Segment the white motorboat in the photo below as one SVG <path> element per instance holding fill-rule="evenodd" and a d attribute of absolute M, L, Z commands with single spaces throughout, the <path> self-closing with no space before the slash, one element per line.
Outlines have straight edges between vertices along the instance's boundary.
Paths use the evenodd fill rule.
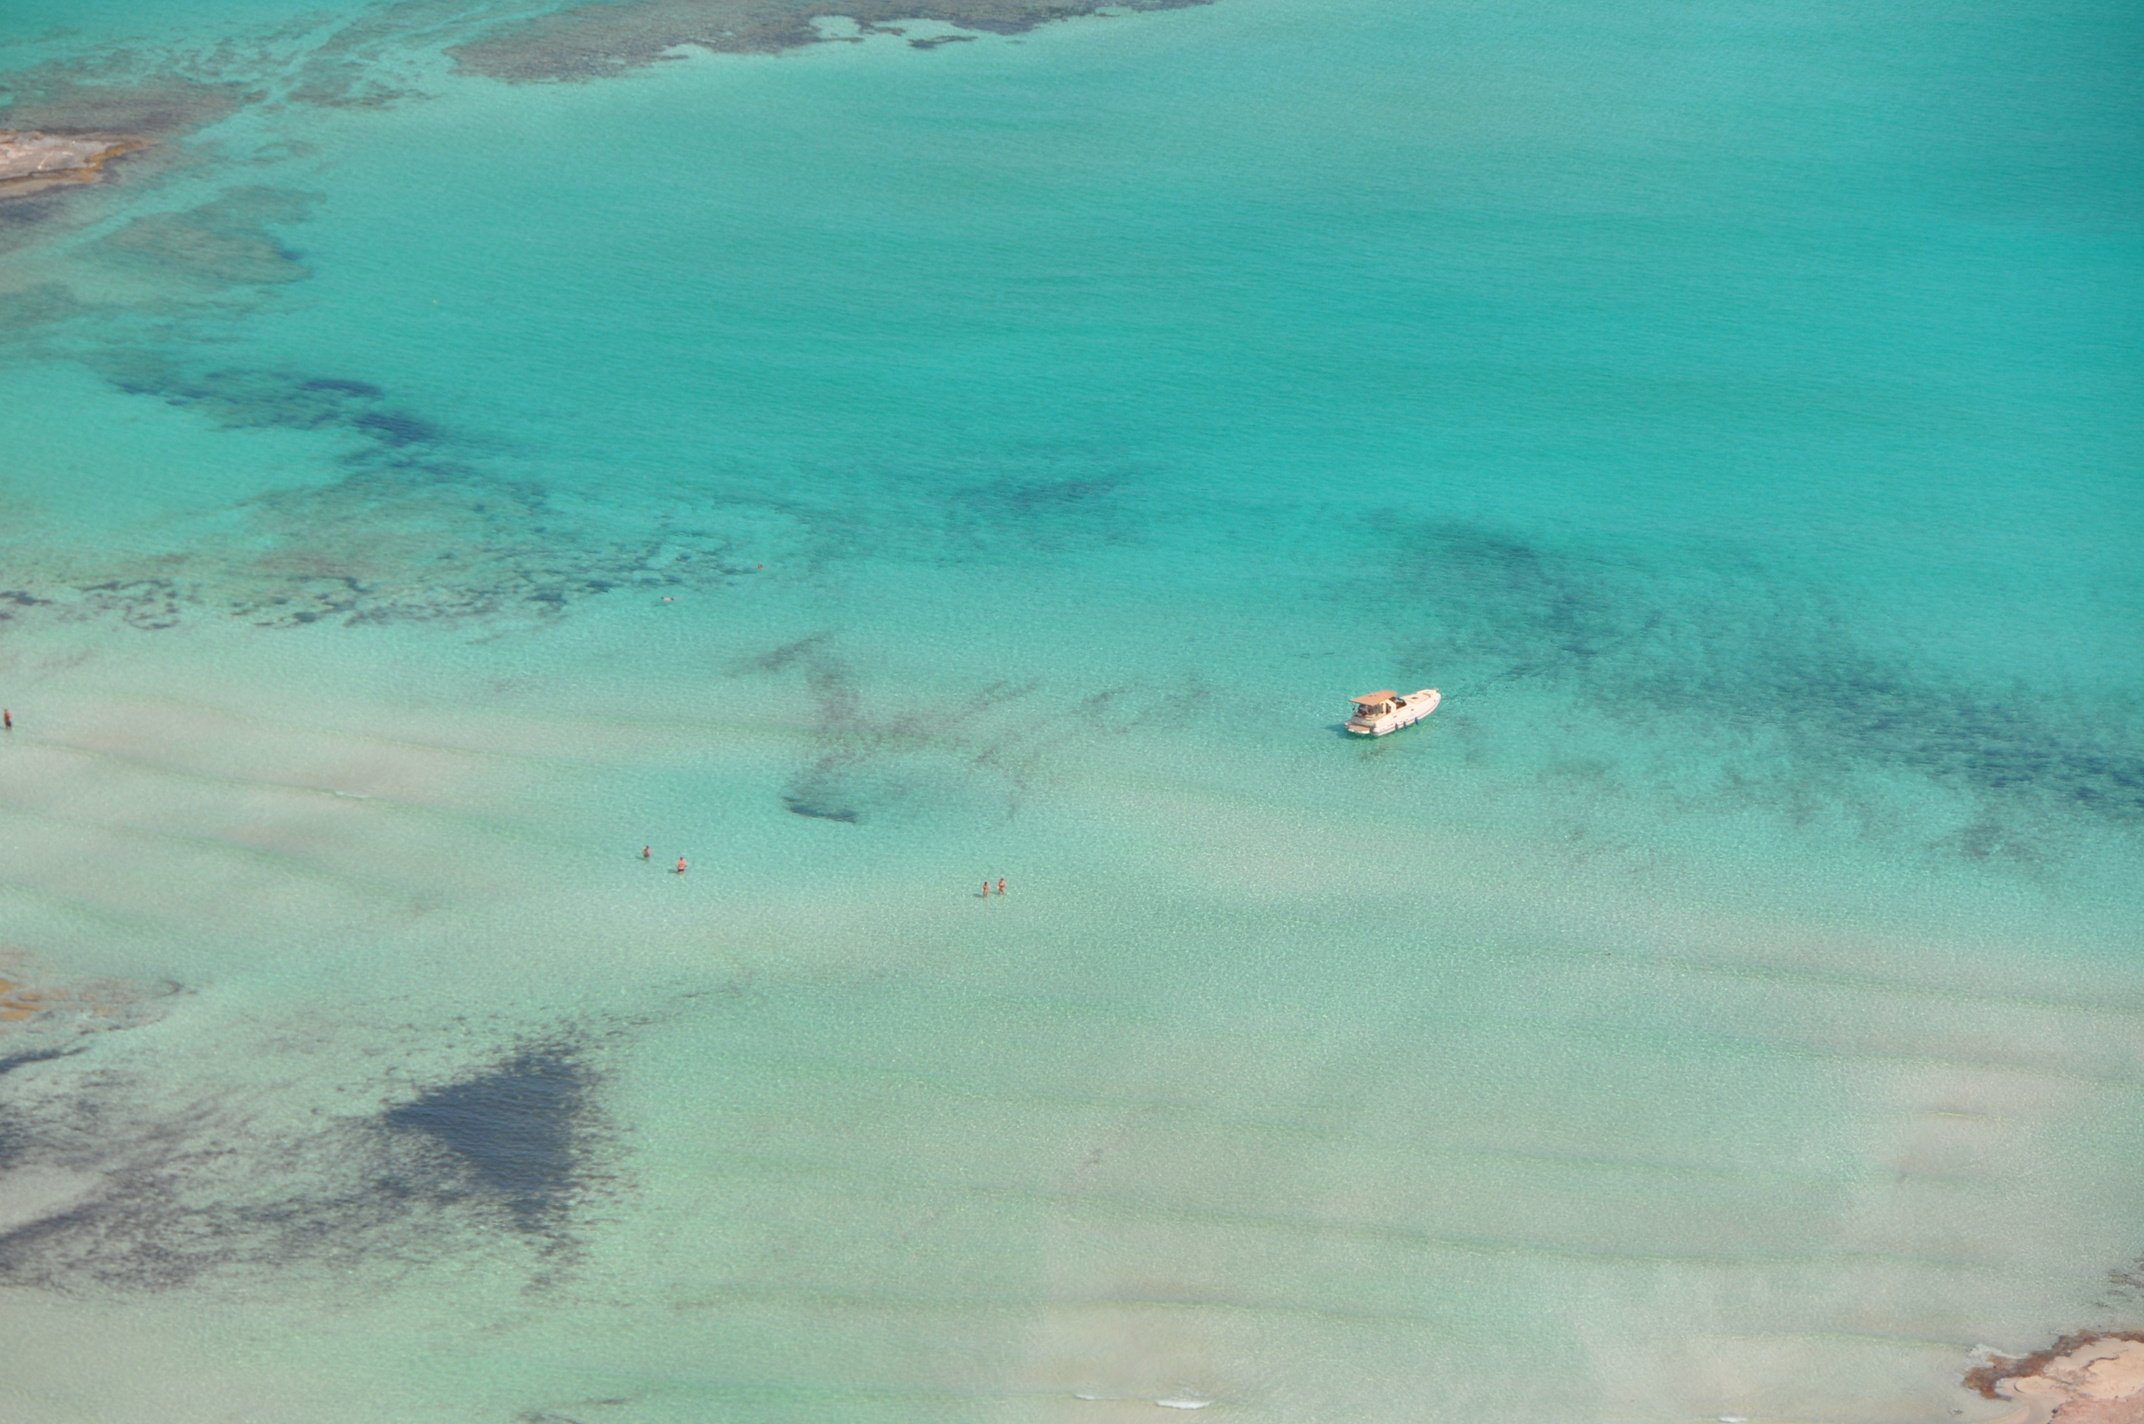
<path fill-rule="evenodd" d="M 1391 690 L 1378 691 L 1352 698 L 1353 712 L 1345 725 L 1350 734 L 1382 736 L 1410 725 L 1432 714 L 1442 701 L 1438 689 L 1428 688 L 1403 696 Z"/>

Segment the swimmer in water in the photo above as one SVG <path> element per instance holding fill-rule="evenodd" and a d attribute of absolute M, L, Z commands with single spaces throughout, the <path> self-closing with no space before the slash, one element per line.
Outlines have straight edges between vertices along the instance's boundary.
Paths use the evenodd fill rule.
<path fill-rule="evenodd" d="M 688 866 L 687 859 L 681 856 L 678 860 L 675 867 L 675 873 L 682 874 L 686 873 Z"/>
<path fill-rule="evenodd" d="M 641 857 L 644 861 L 651 859 L 652 851 L 651 846 L 644 845 Z"/>
<path fill-rule="evenodd" d="M 1006 880 L 1002 877 L 997 881 L 996 892 L 998 896 L 1003 897 L 1006 893 Z"/>

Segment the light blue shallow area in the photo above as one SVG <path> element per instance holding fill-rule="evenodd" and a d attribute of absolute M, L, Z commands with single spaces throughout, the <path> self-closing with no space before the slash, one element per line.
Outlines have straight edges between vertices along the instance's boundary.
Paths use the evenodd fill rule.
<path fill-rule="evenodd" d="M 451 4 L 308 11 L 203 3 L 0 15 L 17 91 L 233 85 L 114 182 L 0 221 L 0 694 L 24 719 L 0 766 L 0 978 L 96 988 L 133 1027 L 0 1079 L 0 1309 L 29 1344 L 25 1387 L 52 1419 L 570 1420 L 1132 1420 L 1171 1400 L 1258 1420 L 1949 1420 L 1970 1352 L 2139 1322 L 2139 826 L 2144 823 L 2136 19 L 2122 6 L 1217 5 L 1074 22 L 920 53 L 888 35 L 772 58 L 690 57 L 598 83 L 520 87 L 456 74 L 439 50 L 483 17 Z M 568 1164 L 534 1206 L 393 1114 L 453 1084 L 496 1084 L 525 1159 Z M 1373 744 L 1339 732 L 1349 693 L 1427 683 L 1448 699 L 1430 724 Z M 519 1114 L 563 1063 L 557 1123 Z"/>

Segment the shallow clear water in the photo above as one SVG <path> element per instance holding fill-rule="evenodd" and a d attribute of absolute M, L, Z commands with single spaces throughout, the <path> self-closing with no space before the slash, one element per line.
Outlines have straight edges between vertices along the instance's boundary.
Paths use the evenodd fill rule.
<path fill-rule="evenodd" d="M 0 694 L 19 722 L 0 748 L 0 976 L 61 996 L 0 1040 L 0 1280 L 19 1393 L 39 1419 L 1135 1419 L 1167 1399 L 1246 1419 L 1935 1420 L 1988 1412 L 1955 1383 L 1972 1350 L 2138 1321 L 2140 1040 L 2139 385 L 2135 20 L 2121 7 L 1924 9 L 1213 4 L 916 51 L 890 35 L 759 59 L 699 55 L 588 85 L 506 85 L 452 68 L 476 7 L 196 3 L 0 15 L 19 121 L 171 125 L 114 183 L 0 210 Z M 1431 724 L 1367 746 L 1336 730 L 1348 693 L 1429 682 L 1447 697 Z"/>

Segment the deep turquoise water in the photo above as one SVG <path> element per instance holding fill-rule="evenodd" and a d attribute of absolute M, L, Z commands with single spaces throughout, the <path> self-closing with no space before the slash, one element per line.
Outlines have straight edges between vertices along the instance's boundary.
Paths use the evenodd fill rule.
<path fill-rule="evenodd" d="M 1955 1385 L 1973 1350 L 2140 1322 L 2144 760 L 2137 21 L 2127 8 L 1218 4 L 916 51 L 890 36 L 759 59 L 702 55 L 588 85 L 506 85 L 452 68 L 480 6 L 17 4 L 0 17 L 19 121 L 168 125 L 115 183 L 0 210 L 0 693 L 19 725 L 0 746 L 0 975 L 70 997 L 1 1040 L 0 1099 L 0 1296 L 27 1418 L 611 1421 L 1148 1418 L 1162 1399 L 1260 1420 L 1940 1420 L 1994 1415 Z M 1448 699 L 1430 725 L 1366 746 L 1337 732 L 1349 693 L 1429 682 Z"/>

